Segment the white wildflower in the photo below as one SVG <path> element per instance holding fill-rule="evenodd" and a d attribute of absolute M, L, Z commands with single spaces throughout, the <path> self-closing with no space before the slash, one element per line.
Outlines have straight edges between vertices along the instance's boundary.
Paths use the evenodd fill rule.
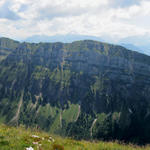
<path fill-rule="evenodd" d="M 55 142 L 55 140 L 51 137 L 48 138 L 53 142 Z"/>
<path fill-rule="evenodd" d="M 34 142 L 31 144 L 38 145 L 38 142 Z"/>
<path fill-rule="evenodd" d="M 55 142 L 55 141 L 50 135 L 49 139 L 53 142 Z"/>
<path fill-rule="evenodd" d="M 35 150 L 31 147 L 27 148 L 25 149 L 27 150 Z"/>
<path fill-rule="evenodd" d="M 32 135 L 33 138 L 38 138 L 40 137 L 36 135 Z"/>

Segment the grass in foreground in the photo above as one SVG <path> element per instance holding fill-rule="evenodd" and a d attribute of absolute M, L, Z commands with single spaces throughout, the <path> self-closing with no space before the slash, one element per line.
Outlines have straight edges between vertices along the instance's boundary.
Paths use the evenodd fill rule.
<path fill-rule="evenodd" d="M 78 141 L 66 138 L 62 138 L 58 136 L 50 135 L 44 132 L 42 132 L 32 129 L 26 129 L 23 127 L 16 128 L 14 127 L 9 127 L 5 125 L 0 125 L 0 150 L 150 150 L 150 146 L 141 147 L 133 145 L 118 144 L 117 142 L 105 142 L 99 141 L 101 142 L 96 142 Z"/>

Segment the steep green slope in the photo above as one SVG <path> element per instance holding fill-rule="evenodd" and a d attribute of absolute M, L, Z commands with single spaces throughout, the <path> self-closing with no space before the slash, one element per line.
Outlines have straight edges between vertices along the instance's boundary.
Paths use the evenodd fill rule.
<path fill-rule="evenodd" d="M 150 57 L 139 53 L 130 51 L 120 46 L 112 45 L 88 40 L 83 41 L 79 41 L 68 44 L 58 43 L 43 43 L 35 44 L 23 43 L 11 48 L 14 50 L 0 63 L 0 121 L 9 124 L 24 124 L 28 126 L 38 126 L 43 129 L 52 133 L 63 135 L 72 136 L 75 138 L 82 138 L 87 139 L 91 138 L 106 139 L 120 139 L 141 142 L 149 142 L 150 136 L 150 93 Z"/>

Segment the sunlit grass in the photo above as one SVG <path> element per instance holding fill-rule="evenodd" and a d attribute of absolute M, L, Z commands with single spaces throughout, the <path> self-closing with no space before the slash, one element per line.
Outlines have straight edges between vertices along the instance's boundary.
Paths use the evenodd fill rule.
<path fill-rule="evenodd" d="M 50 135 L 44 132 L 38 131 L 35 129 L 26 129 L 22 126 L 17 128 L 13 127 L 9 127 L 5 125 L 0 125 L 0 150 L 27 150 L 25 149 L 31 147 L 35 150 L 150 150 L 150 146 L 147 145 L 147 146 L 140 147 L 135 145 L 129 144 L 128 145 L 124 144 L 120 144 L 117 142 L 102 142 L 104 141 L 94 142 L 96 141 L 91 142 L 82 140 L 83 141 L 78 141 L 71 139 L 67 138 L 63 138 L 55 135 Z"/>

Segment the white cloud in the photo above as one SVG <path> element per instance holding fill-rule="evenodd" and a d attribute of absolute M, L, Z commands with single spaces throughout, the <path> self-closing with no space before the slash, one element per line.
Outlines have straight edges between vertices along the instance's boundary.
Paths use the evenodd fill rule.
<path fill-rule="evenodd" d="M 15 20 L 15 22 L 5 15 L 0 20 L 0 30 L 1 36 L 7 36 L 13 38 L 25 38 L 32 35 L 37 34 L 51 35 L 60 34 L 65 34 L 72 33 L 88 35 L 99 36 L 109 36 L 117 40 L 125 37 L 139 35 L 150 34 L 150 28 L 149 30 L 150 20 L 150 4 L 149 0 L 126 0 L 126 4 L 124 0 L 71 0 L 31 0 L 11 0 L 8 9 L 13 12 L 22 19 Z M 0 0 L 0 8 L 8 1 L 6 0 Z M 142 22 L 140 21 L 142 18 Z"/>

